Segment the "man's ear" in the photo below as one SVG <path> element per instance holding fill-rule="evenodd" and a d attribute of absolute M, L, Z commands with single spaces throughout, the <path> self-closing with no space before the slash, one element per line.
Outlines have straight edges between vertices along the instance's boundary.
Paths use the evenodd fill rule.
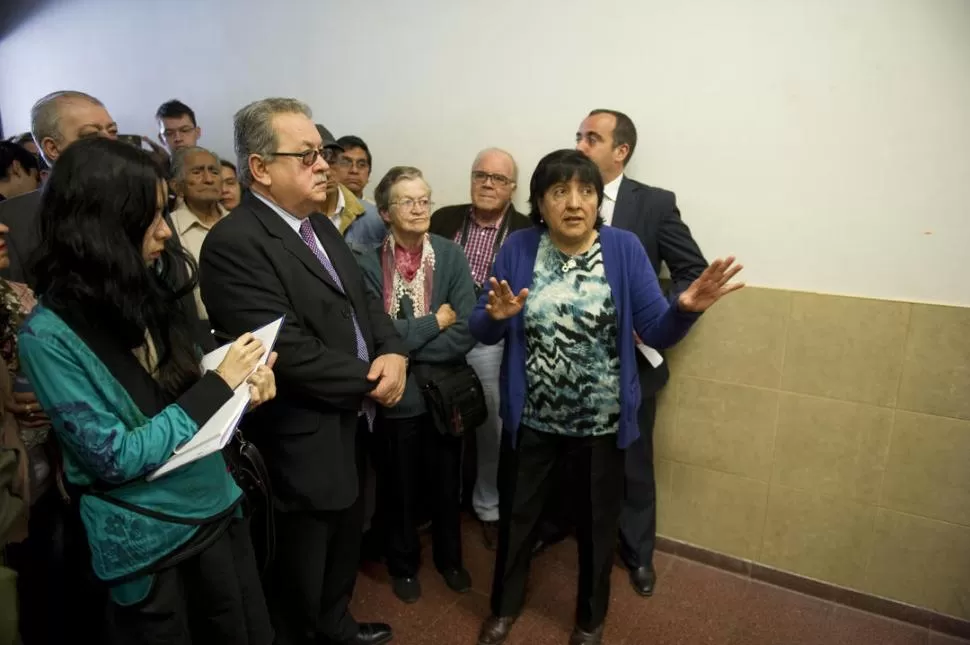
<path fill-rule="evenodd" d="M 52 164 L 59 158 L 61 151 L 58 145 L 52 137 L 46 137 L 41 140 L 40 145 L 44 157 Z"/>
<path fill-rule="evenodd" d="M 249 169 L 253 180 L 252 184 L 259 184 L 265 186 L 270 186 L 272 182 L 265 159 L 261 156 L 257 154 L 250 154 L 248 161 Z"/>

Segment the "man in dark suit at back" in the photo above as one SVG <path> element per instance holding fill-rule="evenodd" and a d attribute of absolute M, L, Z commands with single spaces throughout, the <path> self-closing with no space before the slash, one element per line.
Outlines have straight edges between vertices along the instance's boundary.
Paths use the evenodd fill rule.
<path fill-rule="evenodd" d="M 633 122 L 626 114 L 613 110 L 593 110 L 582 122 L 576 135 L 576 148 L 598 165 L 604 182 L 604 197 L 600 213 L 607 224 L 633 232 L 639 237 L 658 276 L 662 263 L 667 266 L 672 280 L 667 296 L 673 300 L 702 273 L 708 264 L 682 218 L 673 192 L 643 184 L 625 176 L 624 170 L 636 148 L 637 134 Z M 635 591 L 644 596 L 652 595 L 656 577 L 652 562 L 656 536 L 656 493 L 653 458 L 653 431 L 656 409 L 656 396 L 670 378 L 666 361 L 655 366 L 638 352 L 638 363 L 642 397 L 639 419 L 640 438 L 626 450 L 626 496 L 620 522 L 620 555 L 630 572 L 630 579 Z"/>
<path fill-rule="evenodd" d="M 249 189 L 233 212 L 210 230 L 201 250 L 201 294 L 214 329 L 236 336 L 282 316 L 286 317 L 276 343 L 278 396 L 269 406 L 256 410 L 246 424 L 247 437 L 260 448 L 270 473 L 277 534 L 275 561 L 267 585 L 270 608 L 281 645 L 314 643 L 373 645 L 391 640 L 389 625 L 356 623 L 348 608 L 356 577 L 363 521 L 363 506 L 360 494 L 361 456 L 359 441 L 370 431 L 377 406 L 392 407 L 402 396 L 406 375 L 406 350 L 380 300 L 369 295 L 354 256 L 332 223 L 316 209 L 326 196 L 328 166 L 323 155 L 323 142 L 306 105 L 294 99 L 266 99 L 247 105 L 235 115 L 234 136 L 239 172 Z"/>
<path fill-rule="evenodd" d="M 637 133 L 632 120 L 621 111 L 597 109 L 591 112 L 582 122 L 576 135 L 576 148 L 597 164 L 603 180 L 605 193 L 599 213 L 607 224 L 633 232 L 639 237 L 658 276 L 663 263 L 667 266 L 672 280 L 667 294 L 671 302 L 702 273 L 708 264 L 681 217 L 674 193 L 632 180 L 623 173 L 637 145 Z M 640 438 L 626 450 L 626 496 L 620 520 L 620 556 L 629 570 L 631 583 L 635 591 L 642 596 L 652 596 L 656 579 L 652 561 L 656 537 L 656 492 L 653 457 L 653 432 L 656 410 L 656 396 L 670 378 L 666 361 L 655 365 L 638 351 L 637 357 L 642 399 L 639 415 Z M 551 509 L 540 531 L 539 549 L 564 537 L 568 530 L 568 501 Z M 648 348 L 656 363 L 661 356 Z"/>

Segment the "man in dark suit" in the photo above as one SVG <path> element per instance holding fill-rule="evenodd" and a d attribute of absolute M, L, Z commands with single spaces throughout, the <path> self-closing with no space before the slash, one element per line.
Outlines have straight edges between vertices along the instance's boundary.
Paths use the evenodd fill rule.
<path fill-rule="evenodd" d="M 682 218 L 673 192 L 645 185 L 625 176 L 624 170 L 635 150 L 637 139 L 635 126 L 629 116 L 614 110 L 593 110 L 582 122 L 576 135 L 576 147 L 598 165 L 604 182 L 604 198 L 600 213 L 606 223 L 636 233 L 645 248 L 655 271 L 659 275 L 662 262 L 667 266 L 672 280 L 667 294 L 672 302 L 704 271 L 708 264 Z M 626 450 L 626 496 L 620 522 L 620 555 L 630 572 L 630 581 L 635 591 L 644 596 L 652 595 L 656 577 L 652 562 L 656 536 L 656 493 L 653 458 L 653 432 L 656 409 L 656 396 L 670 378 L 666 361 L 655 366 L 638 352 L 638 363 L 642 397 L 639 419 L 640 438 Z"/>
<path fill-rule="evenodd" d="M 231 214 L 212 228 L 201 249 L 201 294 L 214 328 L 235 337 L 284 315 L 286 319 L 276 342 L 278 395 L 271 405 L 257 409 L 247 424 L 247 436 L 260 448 L 270 471 L 277 534 L 276 555 L 267 595 L 281 644 L 323 643 L 373 645 L 391 640 L 389 625 L 357 623 L 347 611 L 357 572 L 364 508 L 359 494 L 361 469 L 359 441 L 369 432 L 377 405 L 392 407 L 402 396 L 406 374 L 406 351 L 380 301 L 370 296 L 352 253 L 330 221 L 315 209 L 325 199 L 328 166 L 323 157 L 322 141 L 306 105 L 293 99 L 267 99 L 247 105 L 235 115 L 234 129 L 238 168 L 249 190 Z"/>
<path fill-rule="evenodd" d="M 517 212 L 512 202 L 512 196 L 517 186 L 518 172 L 514 159 L 507 151 L 489 147 L 477 154 L 471 169 L 471 203 L 444 207 L 433 213 L 429 231 L 457 242 L 465 252 L 478 293 L 487 282 L 495 256 L 510 232 L 532 226 L 528 217 Z M 499 415 L 499 374 L 503 351 L 503 343 L 493 345 L 478 344 L 466 356 L 482 384 L 488 409 L 488 419 L 475 430 L 475 479 L 472 491 L 472 506 L 482 526 L 484 545 L 493 551 L 497 545 L 499 510 L 497 476 L 502 427 Z"/>
<path fill-rule="evenodd" d="M 672 280 L 667 295 L 672 303 L 704 270 L 708 264 L 681 217 L 673 192 L 643 184 L 625 176 L 624 171 L 636 147 L 637 137 L 635 126 L 629 116 L 614 110 L 593 110 L 582 122 L 576 135 L 576 148 L 596 163 L 604 181 L 604 198 L 599 212 L 606 224 L 631 231 L 639 237 L 658 276 L 663 263 L 667 266 Z M 635 591 L 642 596 L 652 596 L 656 579 L 652 561 L 656 537 L 656 492 L 653 457 L 653 432 L 656 410 L 656 396 L 670 378 L 666 361 L 654 366 L 642 353 L 637 353 L 642 399 L 639 415 L 640 438 L 626 450 L 626 496 L 620 520 L 620 556 L 629 570 L 631 583 Z M 558 500 L 559 504 L 550 510 L 540 532 L 539 549 L 564 537 L 568 530 L 568 501 Z"/>

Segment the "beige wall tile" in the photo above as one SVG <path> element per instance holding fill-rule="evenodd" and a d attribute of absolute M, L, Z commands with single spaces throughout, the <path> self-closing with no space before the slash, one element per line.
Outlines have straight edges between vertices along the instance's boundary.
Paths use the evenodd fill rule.
<path fill-rule="evenodd" d="M 676 432 L 665 434 L 655 446 L 659 455 L 672 460 L 739 475 L 767 482 L 771 471 L 771 456 L 779 392 L 689 378 L 678 378 Z"/>
<path fill-rule="evenodd" d="M 898 407 L 914 411 L 966 419 L 970 419 L 970 308 L 935 306 L 915 304 L 913 308 L 909 333 L 906 345 Z"/>
<path fill-rule="evenodd" d="M 895 420 L 883 492 L 883 506 L 896 510 L 959 524 L 970 526 L 970 422 L 896 410 Z"/>
<path fill-rule="evenodd" d="M 669 490 L 660 504 L 658 531 L 666 536 L 743 558 L 754 559 L 760 546 L 767 495 L 767 484 L 754 480 L 675 463 L 671 465 Z"/>
<path fill-rule="evenodd" d="M 871 504 L 878 502 L 888 455 L 893 416 L 892 409 L 795 394 L 782 394 L 775 443 L 772 483 Z"/>
<path fill-rule="evenodd" d="M 782 379 L 782 389 L 802 393 L 886 406 L 895 404 L 910 308 L 906 303 L 803 293 L 795 293 L 792 302 L 792 315 L 788 330 Z"/>
<path fill-rule="evenodd" d="M 965 619 L 970 619 L 970 528 L 945 523 L 879 508 L 876 518 L 872 554 L 868 567 L 864 589 L 868 592 L 925 607 Z"/>
<path fill-rule="evenodd" d="M 865 581 L 865 573 L 872 542 L 875 507 L 846 499 L 778 486 L 773 482 L 769 493 L 766 519 L 760 561 L 770 566 L 848 587 L 861 588 Z"/>
<path fill-rule="evenodd" d="M 776 388 L 780 383 L 786 331 L 791 303 L 791 292 L 747 287 L 718 303 L 700 319 L 688 336 L 669 352 L 672 371 L 681 376 L 693 376 L 734 383 Z"/>

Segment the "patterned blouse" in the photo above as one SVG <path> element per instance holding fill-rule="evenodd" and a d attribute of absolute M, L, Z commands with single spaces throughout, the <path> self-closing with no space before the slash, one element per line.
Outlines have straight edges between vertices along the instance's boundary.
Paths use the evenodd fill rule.
<path fill-rule="evenodd" d="M 10 382 L 16 390 L 31 389 L 23 384 L 18 348 L 17 334 L 26 317 L 32 312 L 37 303 L 34 293 L 27 285 L 0 279 L 0 354 L 6 363 L 9 372 Z M 20 430 L 21 438 L 28 449 L 41 445 L 46 441 L 50 427 Z"/>
<path fill-rule="evenodd" d="M 618 432 L 620 416 L 619 383 L 620 365 L 617 344 L 616 312 L 611 290 L 606 278 L 599 239 L 587 252 L 571 258 L 560 252 L 544 233 L 539 245 L 532 284 L 525 308 L 526 363 L 527 395 L 522 423 L 535 430 L 577 437 L 611 434 Z"/>

